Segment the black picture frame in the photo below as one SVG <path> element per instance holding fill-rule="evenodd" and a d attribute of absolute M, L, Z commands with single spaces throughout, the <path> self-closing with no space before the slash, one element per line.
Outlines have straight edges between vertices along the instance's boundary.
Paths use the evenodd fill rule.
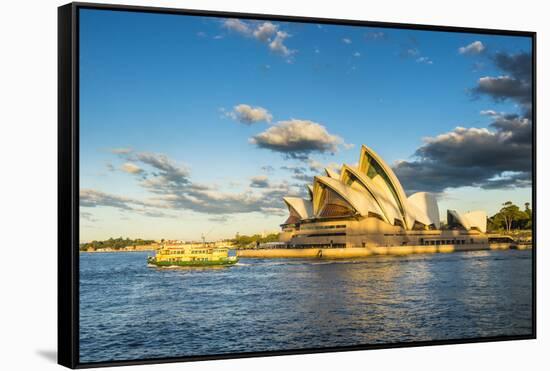
<path fill-rule="evenodd" d="M 255 357 L 392 348 L 534 339 L 536 338 L 536 266 L 537 262 L 536 231 L 536 116 L 537 109 L 536 98 L 536 32 L 410 24 L 276 15 L 136 6 L 83 3 L 69 3 L 58 8 L 58 363 L 69 368 L 82 368 L 146 364 Z M 532 43 L 532 69 L 533 73 L 532 96 L 533 100 L 532 163 L 533 184 L 532 189 L 533 234 L 532 257 L 532 335 L 506 336 L 383 344 L 369 344 L 353 346 L 271 351 L 212 355 L 84 363 L 79 361 L 79 59 L 79 9 L 91 9 L 130 12 L 157 13 L 247 19 L 326 24 L 366 26 L 371 27 L 500 35 L 521 36 L 530 38 Z"/>

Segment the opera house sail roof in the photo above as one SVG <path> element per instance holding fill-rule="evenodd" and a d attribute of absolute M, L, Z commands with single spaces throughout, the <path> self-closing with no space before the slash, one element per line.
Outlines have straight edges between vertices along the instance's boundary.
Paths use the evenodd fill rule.
<path fill-rule="evenodd" d="M 284 201 L 289 211 L 289 217 L 282 226 L 299 228 L 300 224 L 321 222 L 336 219 L 343 220 L 347 219 L 354 220 L 373 218 L 384 224 L 404 231 L 417 230 L 440 230 L 442 226 L 438 204 L 434 195 L 426 192 L 418 192 L 407 196 L 398 178 L 389 165 L 371 149 L 364 145 L 361 148 L 358 166 L 343 164 L 339 170 L 325 169 L 326 175 L 314 176 L 313 185 L 308 185 L 309 200 L 298 197 L 284 197 Z M 474 229 L 485 234 L 487 216 L 484 211 L 476 211 L 460 214 L 454 210 L 448 210 L 447 215 L 447 227 L 469 231 Z"/>

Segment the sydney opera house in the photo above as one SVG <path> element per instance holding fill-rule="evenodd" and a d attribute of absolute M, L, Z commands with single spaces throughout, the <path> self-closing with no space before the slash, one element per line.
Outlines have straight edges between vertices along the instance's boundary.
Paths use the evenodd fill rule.
<path fill-rule="evenodd" d="M 362 145 L 358 167 L 344 164 L 339 172 L 326 168 L 326 176 L 316 176 L 312 186 L 308 185 L 309 199 L 294 197 L 283 197 L 290 215 L 282 225 L 281 241 L 291 248 L 329 248 L 419 245 L 455 245 L 488 244 L 486 232 L 487 216 L 484 211 L 474 211 L 463 214 L 448 209 L 446 224 L 441 223 L 438 204 L 434 196 L 425 192 L 415 193 L 407 197 L 405 191 L 391 168 L 373 151 Z"/>

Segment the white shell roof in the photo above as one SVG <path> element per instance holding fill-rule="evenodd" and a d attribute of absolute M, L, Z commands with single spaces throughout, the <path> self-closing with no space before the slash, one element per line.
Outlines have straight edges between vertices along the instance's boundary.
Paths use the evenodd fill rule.
<path fill-rule="evenodd" d="M 446 218 L 449 219 L 449 215 L 458 223 L 463 226 L 466 230 L 469 230 L 471 227 L 468 221 L 463 218 L 461 214 L 460 214 L 455 210 L 447 210 L 448 217 Z M 447 223 L 449 223 L 449 220 L 447 220 Z"/>
<path fill-rule="evenodd" d="M 382 169 L 387 176 L 391 183 L 396 193 L 397 198 L 398 198 L 397 202 L 401 203 L 403 211 L 402 219 L 404 219 L 406 227 L 410 229 L 414 223 L 412 216 L 408 214 L 407 207 L 408 205 L 406 196 L 402 186 L 397 177 L 391 168 L 378 154 L 368 147 L 362 144 L 360 159 L 359 163 L 359 167 L 361 170 L 363 162 L 368 160 L 368 156 L 375 160 Z M 395 206 L 399 209 L 398 205 Z"/>
<path fill-rule="evenodd" d="M 342 169 L 342 178 L 345 178 L 345 172 L 350 172 L 371 192 L 374 197 L 376 202 L 378 203 L 382 213 L 381 215 L 389 222 L 393 225 L 395 219 L 403 221 L 400 212 L 391 195 L 386 194 L 376 183 L 361 172 L 357 167 L 346 165 L 344 165 Z"/>
<path fill-rule="evenodd" d="M 346 185 L 340 181 L 326 176 L 316 176 L 314 182 L 322 183 L 334 191 L 347 201 L 360 215 L 367 216 L 370 211 L 378 214 L 383 215 L 382 211 L 379 207 L 374 199 L 368 193 L 361 192 Z"/>
<path fill-rule="evenodd" d="M 425 192 L 418 192 L 408 197 L 408 207 L 409 211 L 413 216 L 416 220 L 426 225 L 434 224 L 438 229 L 440 226 L 440 221 L 439 210 L 438 206 L 437 201 L 433 195 L 429 193 Z"/>
<path fill-rule="evenodd" d="M 340 179 L 340 173 L 337 171 L 327 167 L 328 168 L 325 168 L 326 175 L 331 178 L 336 179 Z"/>
<path fill-rule="evenodd" d="M 485 211 L 477 210 L 479 211 L 474 211 L 463 214 L 462 216 L 470 225 L 470 227 L 474 227 L 478 228 L 481 232 L 486 233 L 487 227 L 487 214 Z"/>
<path fill-rule="evenodd" d="M 307 219 L 313 215 L 312 206 L 312 202 L 298 197 L 283 197 L 283 199 L 289 208 L 291 208 L 303 219 Z"/>
<path fill-rule="evenodd" d="M 311 184 L 307 184 L 307 189 L 311 200 L 313 200 L 313 186 Z"/>
<path fill-rule="evenodd" d="M 469 230 L 474 227 L 479 229 L 481 232 L 486 233 L 487 227 L 487 213 L 484 211 L 474 211 L 463 214 L 458 213 L 456 210 L 448 210 L 447 212 L 460 224 L 467 230 Z"/>

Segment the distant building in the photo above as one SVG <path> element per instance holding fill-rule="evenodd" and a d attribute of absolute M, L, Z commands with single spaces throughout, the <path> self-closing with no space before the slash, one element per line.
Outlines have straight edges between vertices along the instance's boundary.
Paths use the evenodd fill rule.
<path fill-rule="evenodd" d="M 339 171 L 325 168 L 326 176 L 316 176 L 312 186 L 308 185 L 309 199 L 294 197 L 283 197 L 289 211 L 289 216 L 281 226 L 280 241 L 291 247 L 354 247 L 416 245 L 453 245 L 487 243 L 486 229 L 487 215 L 485 211 L 477 211 L 461 214 L 453 210 L 447 211 L 447 226 L 442 230 L 437 201 L 433 195 L 425 192 L 415 193 L 407 197 L 401 184 L 392 170 L 374 151 L 362 145 L 358 167 L 344 164 Z"/>

